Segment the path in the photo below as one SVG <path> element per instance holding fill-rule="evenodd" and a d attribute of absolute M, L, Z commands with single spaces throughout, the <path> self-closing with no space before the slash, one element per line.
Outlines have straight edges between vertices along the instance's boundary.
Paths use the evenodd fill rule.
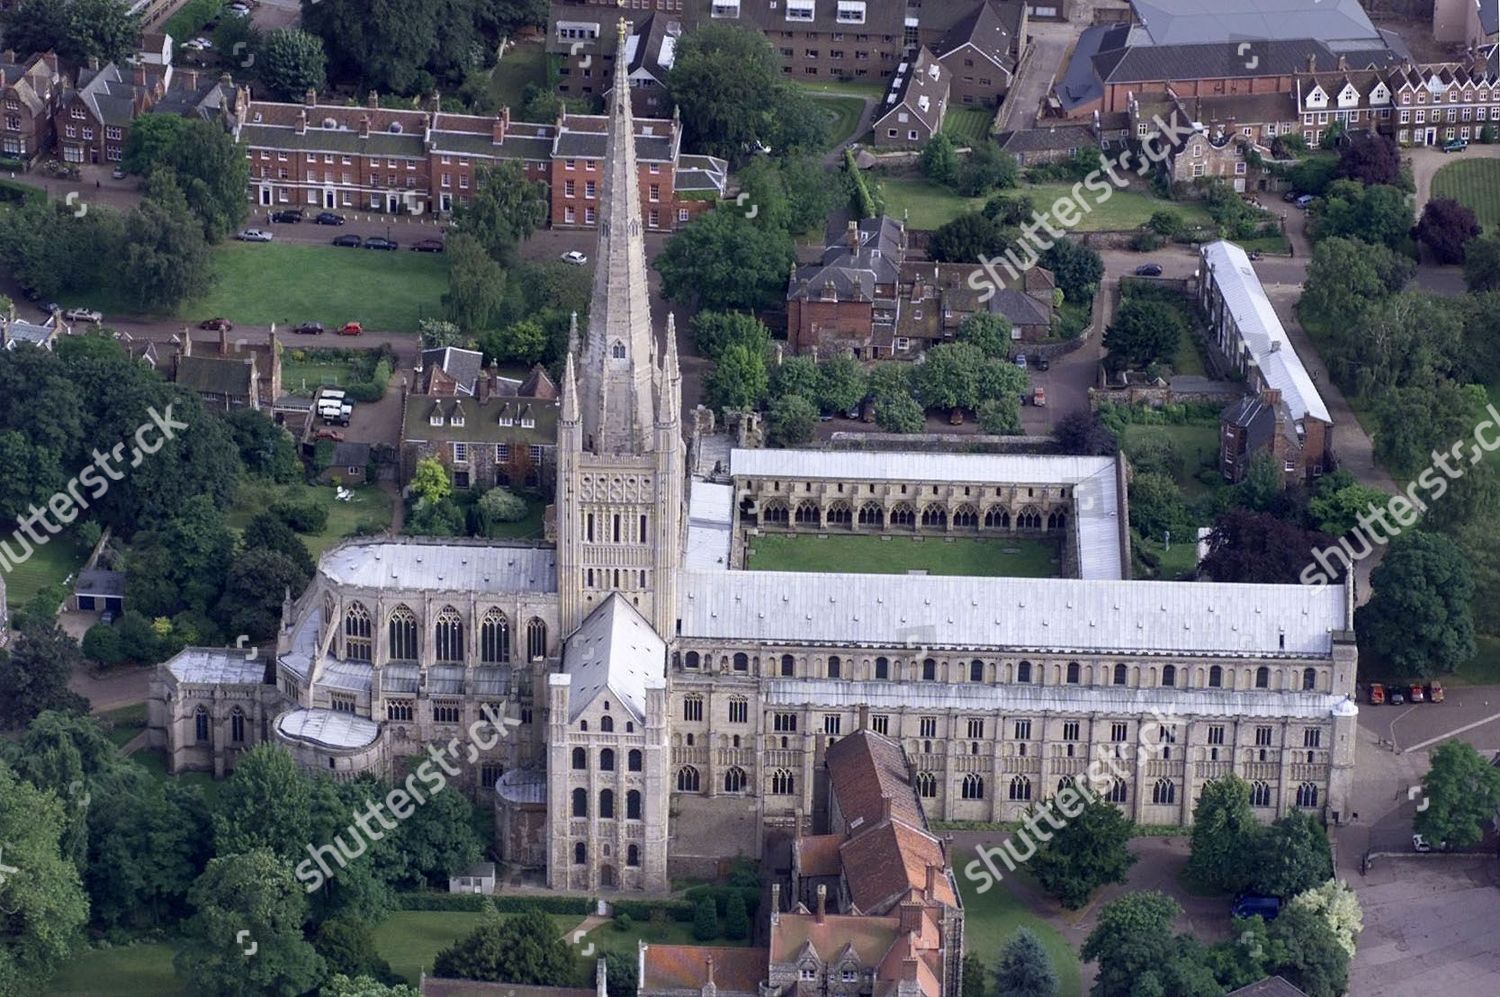
<path fill-rule="evenodd" d="M 863 109 L 857 125 L 850 135 L 824 156 L 823 162 L 826 168 L 838 169 L 842 167 L 844 150 L 853 145 L 871 129 L 875 112 L 880 98 L 865 97 Z M 812 94 L 813 98 L 817 99 L 817 94 Z"/>
<path fill-rule="evenodd" d="M 1032 37 L 1017 74 L 1005 98 L 1001 113 L 1001 131 L 1027 129 L 1035 126 L 1039 109 L 1051 89 L 1054 80 L 1064 67 L 1063 58 L 1073 45 L 1076 34 L 1070 25 L 1057 26 L 1036 24 L 1032 28 Z"/>

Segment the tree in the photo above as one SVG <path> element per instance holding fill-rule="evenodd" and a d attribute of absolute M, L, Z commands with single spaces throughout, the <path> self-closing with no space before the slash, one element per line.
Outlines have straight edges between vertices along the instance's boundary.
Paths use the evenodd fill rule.
<path fill-rule="evenodd" d="M 116 665 L 126 660 L 118 633 L 111 625 L 100 623 L 90 627 L 85 633 L 81 642 L 81 648 L 84 659 L 106 666 Z"/>
<path fill-rule="evenodd" d="M 539 182 L 528 180 L 520 163 L 515 161 L 504 161 L 498 165 L 480 169 L 475 179 L 475 189 L 468 202 L 456 204 L 453 215 L 453 226 L 476 239 L 497 263 L 509 263 L 513 258 L 515 246 L 545 223 L 548 207 L 545 189 Z"/>
<path fill-rule="evenodd" d="M 156 171 L 149 178 L 145 199 L 126 217 L 126 245 L 120 275 L 134 295 L 135 302 L 142 311 L 171 311 L 184 301 L 204 295 L 214 282 L 217 274 L 199 221 L 190 210 L 186 199 L 176 185 L 170 172 Z"/>
<path fill-rule="evenodd" d="M 1249 868 L 1249 889 L 1255 893 L 1283 898 L 1291 898 L 1328 880 L 1333 874 L 1331 850 L 1327 835 L 1315 816 L 1301 811 L 1291 811 L 1255 836 Z"/>
<path fill-rule="evenodd" d="M 1029 867 L 1040 885 L 1060 901 L 1064 907 L 1075 911 L 1085 905 L 1095 890 L 1104 885 L 1125 881 L 1128 871 L 1137 859 L 1127 848 L 1134 825 L 1119 807 L 1096 797 L 1087 799 L 1081 811 L 1038 847 Z"/>
<path fill-rule="evenodd" d="M 505 295 L 507 274 L 488 253 L 481 242 L 468 232 L 450 232 L 446 244 L 446 253 L 449 263 L 449 288 L 442 298 L 446 315 L 462 329 L 472 332 L 488 328 Z"/>
<path fill-rule="evenodd" d="M 425 457 L 417 462 L 409 487 L 412 493 L 420 498 L 430 502 L 441 502 L 452 494 L 452 482 L 443 464 L 434 457 Z"/>
<path fill-rule="evenodd" d="M 128 12 L 128 5 L 117 0 L 20 0 L 9 5 L 0 20 L 7 47 L 23 53 L 54 51 L 65 60 L 74 64 L 86 64 L 92 59 L 101 64 L 120 61 L 138 49 L 141 31 L 140 17 Z"/>
<path fill-rule="evenodd" d="M 1195 529 L 1179 487 L 1169 476 L 1153 472 L 1137 472 L 1129 486 L 1130 515 L 1131 525 L 1143 536 L 1159 541 L 1168 533 L 1181 542 L 1191 542 Z"/>
<path fill-rule="evenodd" d="M 1466 245 L 1481 233 L 1481 227 L 1473 211 L 1454 199 L 1436 198 L 1426 204 L 1418 222 L 1412 232 L 1413 237 L 1425 246 L 1439 264 L 1453 265 L 1464 263 Z"/>
<path fill-rule="evenodd" d="M 1063 237 L 1040 255 L 1040 264 L 1053 273 L 1057 287 L 1063 291 L 1066 301 L 1082 304 L 1091 300 L 1105 271 L 1103 260 L 1096 250 Z"/>
<path fill-rule="evenodd" d="M 997 997 L 1055 997 L 1058 988 L 1057 977 L 1046 952 L 1034 934 L 1028 928 L 1020 927 L 1015 930 L 1002 948 L 995 973 Z"/>
<path fill-rule="evenodd" d="M 296 445 L 287 431 L 262 412 L 248 408 L 237 408 L 225 414 L 222 419 L 232 435 L 242 463 L 250 473 L 263 476 L 277 483 L 288 484 L 300 477 L 301 464 L 297 456 Z"/>
<path fill-rule="evenodd" d="M 171 615 L 185 608 L 205 612 L 215 604 L 221 595 L 225 578 L 234 556 L 235 538 L 225 523 L 221 511 L 208 496 L 199 495 L 184 501 L 175 515 L 155 529 L 139 534 L 126 559 L 126 603 L 149 617 Z"/>
<path fill-rule="evenodd" d="M 1274 963 L 1271 969 L 1288 980 L 1310 997 L 1339 997 L 1346 992 L 1349 958 L 1326 920 L 1314 909 L 1292 905 L 1285 908 L 1269 926 L 1267 932 Z"/>
<path fill-rule="evenodd" d="M 998 398 L 988 398 L 979 403 L 977 410 L 978 424 L 982 433 L 993 435 L 1020 435 L 1023 431 L 1019 398 L 1002 399 Z"/>
<path fill-rule="evenodd" d="M 1179 311 L 1162 302 L 1132 298 L 1124 301 L 1115 313 L 1114 320 L 1106 330 L 1104 344 L 1109 352 L 1105 362 L 1112 370 L 1141 369 L 1157 364 L 1173 364 L 1179 343 L 1187 330 L 1186 323 Z"/>
<path fill-rule="evenodd" d="M 749 937 L 751 927 L 743 894 L 740 890 L 731 890 L 728 895 L 723 925 L 724 937 L 731 940 L 741 940 Z"/>
<path fill-rule="evenodd" d="M 284 555 L 296 565 L 304 578 L 303 585 L 310 579 L 316 567 L 306 545 L 283 519 L 270 510 L 258 514 L 246 525 L 242 540 L 244 549 L 248 551 L 258 549 L 272 551 Z"/>
<path fill-rule="evenodd" d="M 1262 829 L 1250 806 L 1248 784 L 1231 773 L 1206 782 L 1194 808 L 1189 860 L 1184 872 L 1190 880 L 1202 887 L 1224 893 L 1240 892 L 1248 881 L 1251 845 Z"/>
<path fill-rule="evenodd" d="M 1337 178 L 1356 181 L 1365 185 L 1394 185 L 1399 182 L 1401 173 L 1401 156 L 1397 143 L 1387 136 L 1367 132 L 1362 137 L 1351 140 L 1341 149 L 1335 173 Z"/>
<path fill-rule="evenodd" d="M 476 509 L 479 516 L 482 529 L 486 536 L 495 536 L 500 524 L 517 522 L 524 519 L 530 510 L 525 500 L 503 487 L 496 487 L 485 491 L 476 504 Z"/>
<path fill-rule="evenodd" d="M 1484 827 L 1500 807 L 1500 770 L 1493 766 L 1466 741 L 1450 740 L 1438 745 L 1431 753 L 1429 771 L 1423 779 L 1424 808 L 1419 807 L 1414 824 L 1415 830 L 1433 843 L 1462 848 L 1478 843 L 1483 837 Z"/>
<path fill-rule="evenodd" d="M 1095 997 L 1123 997 L 1154 992 L 1165 995 L 1166 991 L 1149 991 L 1136 985 L 1148 975 L 1154 979 L 1159 967 L 1166 963 L 1173 948 L 1172 923 L 1182 911 L 1176 902 L 1160 892 L 1152 891 L 1127 894 L 1101 908 L 1094 928 L 1082 945 L 1081 956 L 1085 961 L 1096 961 L 1099 965 L 1096 981 L 1091 993 Z"/>
<path fill-rule="evenodd" d="M 1301 314 L 1326 322 L 1341 322 L 1355 314 L 1368 302 L 1385 298 L 1402 290 L 1414 274 L 1416 265 L 1409 259 L 1396 254 L 1386 247 L 1341 237 L 1330 237 L 1316 243 L 1308 267 L 1305 290 L 1297 308 Z"/>
<path fill-rule="evenodd" d="M 1053 429 L 1053 434 L 1061 453 L 1089 456 L 1110 455 L 1118 450 L 1118 441 L 1113 431 L 1102 423 L 1096 411 L 1071 412 L 1058 420 Z"/>
<path fill-rule="evenodd" d="M 1308 515 L 1315 529 L 1327 535 L 1336 537 L 1350 532 L 1356 528 L 1359 516 L 1385 507 L 1390 500 L 1390 496 L 1379 489 L 1359 483 L 1346 471 L 1341 469 L 1319 479 L 1308 505 Z"/>
<path fill-rule="evenodd" d="M 1291 900 L 1290 906 L 1309 910 L 1321 917 L 1330 929 L 1338 946 L 1351 958 L 1354 954 L 1356 936 L 1362 931 L 1363 921 L 1361 905 L 1355 893 L 1346 881 L 1330 878 L 1321 885 L 1302 892 Z"/>
<path fill-rule="evenodd" d="M 9 652 L 0 649 L 0 729 L 15 729 L 30 723 L 34 717 L 48 710 L 77 713 L 87 713 L 88 701 L 67 687 L 75 668 L 82 663 L 79 647 L 51 618 L 32 619 L 29 614 Z"/>
<path fill-rule="evenodd" d="M 501 981 L 516 985 L 543 986 L 568 986 L 573 983 L 575 970 L 572 951 L 560 937 L 553 923 L 545 914 L 531 910 L 504 921 L 488 920 L 466 937 L 438 954 L 433 965 L 433 975 L 442 977 L 477 980 Z"/>
<path fill-rule="evenodd" d="M 952 142 L 945 133 L 939 132 L 931 137 L 921 149 L 920 162 L 923 174 L 929 181 L 944 186 L 953 186 L 958 177 L 959 169 L 959 161 Z"/>
<path fill-rule="evenodd" d="M 1412 207 L 1405 192 L 1393 186 L 1379 185 L 1365 187 L 1353 180 L 1337 180 L 1326 190 L 1322 205 L 1313 221 L 1312 234 L 1318 240 L 1334 236 L 1342 236 L 1398 249 L 1409 235 L 1412 224 Z"/>
<path fill-rule="evenodd" d="M 1472 292 L 1500 291 L 1500 233 L 1477 236 L 1466 244 L 1463 264 L 1466 287 Z"/>
<path fill-rule="evenodd" d="M 533 364 L 539 361 L 547 348 L 547 333 L 535 319 L 527 319 L 513 323 L 502 329 L 495 329 L 482 333 L 478 339 L 478 345 L 484 353 L 487 362 Z"/>
<path fill-rule="evenodd" d="M 188 893 L 196 913 L 183 925 L 182 943 L 173 965 L 198 993 L 242 997 L 270 994 L 292 997 L 313 988 L 325 974 L 323 960 L 303 937 L 302 926 L 307 914 L 306 893 L 283 860 L 267 848 L 258 848 L 213 859 Z M 250 945 L 254 945 L 253 958 L 245 957 Z"/>
<path fill-rule="evenodd" d="M 711 940 L 719 935 L 719 923 L 714 898 L 706 893 L 697 903 L 695 907 L 692 930 L 694 938 L 701 942 Z"/>
<path fill-rule="evenodd" d="M 983 258 L 998 257 L 1005 252 L 1009 240 L 1007 231 L 994 219 L 980 212 L 967 212 L 942 225 L 932 233 L 927 250 L 932 259 L 945 262 L 964 263 L 978 262 Z"/>
<path fill-rule="evenodd" d="M 750 314 L 742 312 L 704 311 L 697 314 L 691 322 L 691 329 L 697 351 L 704 357 L 717 360 L 727 348 L 733 345 L 746 345 L 763 354 L 770 347 L 771 335 L 764 323 Z"/>
<path fill-rule="evenodd" d="M 759 227 L 738 212 L 724 210 L 705 213 L 674 235 L 652 264 L 662 274 L 663 294 L 671 301 L 684 304 L 695 303 L 702 309 L 751 311 L 775 307 L 784 301 L 787 278 L 795 258 L 792 239 L 784 230 Z"/>
<path fill-rule="evenodd" d="M 313 948 L 324 961 L 330 973 L 343 974 L 349 977 L 367 977 L 376 981 L 399 982 L 402 978 L 393 972 L 388 962 L 379 954 L 370 925 L 363 918 L 342 916 L 328 919 L 321 923 L 313 940 Z"/>
<path fill-rule="evenodd" d="M 710 406 L 716 409 L 750 409 L 756 407 L 768 392 L 768 378 L 764 355 L 744 345 L 735 345 L 726 349 L 706 379 L 704 389 L 706 398 Z"/>
<path fill-rule="evenodd" d="M 982 311 L 969 314 L 960 322 L 957 332 L 957 341 L 971 343 L 987 357 L 1005 359 L 1009 353 L 1013 326 L 1009 320 L 1002 315 Z"/>
<path fill-rule="evenodd" d="M 1227 510 L 1216 518 L 1208 538 L 1208 553 L 1200 565 L 1203 572 L 1217 582 L 1289 584 L 1299 580 L 1309 563 L 1310 552 L 1324 548 L 1332 542 L 1328 537 L 1305 530 L 1273 514 L 1236 508 Z"/>
<path fill-rule="evenodd" d="M 907 434 L 921 433 L 925 427 L 925 416 L 922 406 L 908 395 L 889 395 L 883 397 L 877 396 L 875 403 L 875 413 L 876 421 L 880 428 L 888 432 Z"/>
<path fill-rule="evenodd" d="M 352 977 L 341 973 L 334 973 L 318 992 L 318 997 L 420 997 L 419 992 L 414 988 L 403 983 L 391 985 L 369 976 Z"/>
<path fill-rule="evenodd" d="M 782 447 L 796 446 L 811 441 L 818 422 L 818 411 L 816 406 L 801 395 L 785 395 L 775 399 L 770 405 L 768 416 L 770 441 L 773 446 Z"/>
<path fill-rule="evenodd" d="M 296 596 L 306 585 L 308 578 L 302 567 L 285 554 L 265 549 L 251 549 L 243 553 L 233 562 L 225 579 L 225 589 L 216 610 L 216 615 L 230 633 L 247 635 L 251 639 L 265 639 L 274 635 L 280 622 L 285 593 L 290 590 Z"/>
<path fill-rule="evenodd" d="M 133 123 L 122 157 L 122 166 L 129 172 L 147 177 L 164 170 L 201 226 L 204 238 L 215 243 L 239 225 L 248 211 L 244 195 L 249 179 L 249 166 L 241 148 L 224 128 L 213 122 L 171 115 L 146 115 L 139 124 L 148 126 L 142 133 Z"/>
<path fill-rule="evenodd" d="M 1409 531 L 1396 538 L 1371 576 L 1372 597 L 1355 612 L 1355 626 L 1361 645 L 1376 653 L 1396 671 L 1426 678 L 1450 671 L 1474 656 L 1476 649 L 1470 603 L 1473 595 L 1473 582 L 1466 559 L 1456 545 L 1446 537 L 1425 531 Z"/>
<path fill-rule="evenodd" d="M 13 773 L 4 763 L 0 763 L 0 841 L 4 844 L 2 862 L 10 868 L 0 882 L 0 908 L 5 914 L 4 930 L 0 934 L 0 985 L 8 993 L 40 993 L 54 969 L 69 955 L 88 917 L 88 906 L 75 865 L 61 852 L 61 836 L 65 821 L 63 804 L 51 793 L 39 789 Z"/>
<path fill-rule="evenodd" d="M 867 380 L 857 361 L 847 353 L 820 362 L 817 366 L 816 402 L 822 409 L 838 414 L 843 414 L 852 410 L 865 398 L 867 390 Z"/>
<path fill-rule="evenodd" d="M 798 395 L 813 401 L 818 395 L 820 377 L 818 363 L 810 356 L 802 355 L 783 358 L 770 373 L 770 394 L 774 398 Z"/>
<path fill-rule="evenodd" d="M 1015 158 L 1000 151 L 997 144 L 986 136 L 974 142 L 968 160 L 959 168 L 958 181 L 959 192 L 968 197 L 981 196 L 993 190 L 1011 188 L 1017 185 L 1020 175 L 1019 167 Z"/>
<path fill-rule="evenodd" d="M 971 951 L 964 955 L 962 965 L 962 984 L 961 997 L 987 997 L 989 970 L 977 954 Z"/>
<path fill-rule="evenodd" d="M 260 744 L 240 756 L 230 777 L 223 785 L 213 817 L 215 853 L 223 856 L 265 847 L 289 862 L 302 854 L 311 832 L 309 782 L 286 749 L 270 744 Z"/>
<path fill-rule="evenodd" d="M 421 345 L 423 350 L 447 347 L 465 348 L 471 345 L 471 340 L 455 322 L 429 318 L 423 318 L 418 321 Z"/>
<path fill-rule="evenodd" d="M 408 878 L 425 887 L 445 886 L 450 878 L 482 858 L 483 847 L 474 829 L 474 807 L 461 790 L 450 786 L 430 795 L 426 804 L 421 807 L 403 824 L 399 844 L 408 867 Z"/>
<path fill-rule="evenodd" d="M 303 28 L 321 37 L 327 51 L 331 78 L 357 81 L 362 89 L 405 95 L 429 93 L 442 83 L 457 88 L 474 57 L 474 49 L 482 44 L 478 34 L 478 25 L 494 19 L 476 0 L 454 0 L 413 6 L 398 0 L 325 0 L 309 6 L 302 19 Z"/>
<path fill-rule="evenodd" d="M 271 91 L 275 100 L 299 102 L 307 90 L 322 91 L 326 83 L 326 56 L 321 38 L 300 29 L 284 27 L 270 32 L 256 51 L 256 67 L 261 83 Z"/>
<path fill-rule="evenodd" d="M 913 369 L 914 388 L 924 408 L 976 408 L 979 399 L 978 377 L 985 360 L 978 348 L 966 343 L 944 343 L 928 350 L 923 361 Z"/>
<path fill-rule="evenodd" d="M 1337 177 L 1338 161 L 1325 157 L 1304 157 L 1286 171 L 1286 180 L 1293 190 L 1319 197 L 1324 195 L 1328 187 Z"/>

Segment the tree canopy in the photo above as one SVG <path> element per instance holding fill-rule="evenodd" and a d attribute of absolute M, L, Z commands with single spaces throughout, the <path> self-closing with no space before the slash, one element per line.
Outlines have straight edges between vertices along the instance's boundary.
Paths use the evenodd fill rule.
<path fill-rule="evenodd" d="M 1426 247 L 1438 264 L 1463 264 L 1468 243 L 1481 234 L 1481 227 L 1473 211 L 1457 200 L 1446 198 L 1434 198 L 1425 205 L 1418 222 L 1412 232 L 1414 238 Z"/>
<path fill-rule="evenodd" d="M 1429 770 L 1422 780 L 1423 806 L 1419 806 L 1414 823 L 1415 830 L 1433 844 L 1461 848 L 1475 844 L 1482 840 L 1486 825 L 1500 808 L 1500 771 L 1466 741 L 1456 739 L 1443 742 L 1431 750 Z"/>
<path fill-rule="evenodd" d="M 1426 678 L 1450 672 L 1476 652 L 1471 606 L 1473 582 L 1466 556 L 1449 538 L 1423 530 L 1405 532 L 1391 543 L 1384 558 L 1371 574 L 1372 599 L 1356 610 L 1355 623 L 1360 643 L 1401 673 Z"/>
<path fill-rule="evenodd" d="M 488 920 L 463 939 L 438 954 L 433 965 L 434 975 L 462 979 L 500 981 L 517 985 L 540 986 L 569 986 L 574 980 L 574 959 L 572 951 L 562 939 L 550 918 L 538 912 L 526 912 L 503 921 Z"/>
<path fill-rule="evenodd" d="M 749 311 L 774 307 L 785 300 L 788 275 L 795 257 L 792 240 L 785 230 L 759 226 L 736 211 L 715 210 L 698 217 L 672 237 L 652 264 L 662 275 L 663 293 L 669 300 L 710 310 Z"/>

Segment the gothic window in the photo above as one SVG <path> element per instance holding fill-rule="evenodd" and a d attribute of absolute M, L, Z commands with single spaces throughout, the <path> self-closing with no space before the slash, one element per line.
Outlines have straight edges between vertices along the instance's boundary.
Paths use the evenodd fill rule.
<path fill-rule="evenodd" d="M 1296 806 L 1300 808 L 1315 808 L 1318 804 L 1318 788 L 1314 783 L 1306 782 L 1299 785 L 1296 795 Z"/>
<path fill-rule="evenodd" d="M 231 735 L 230 739 L 232 743 L 243 743 L 245 739 L 245 716 L 243 710 L 236 706 L 231 713 Z"/>
<path fill-rule="evenodd" d="M 484 617 L 481 626 L 481 662 L 487 664 L 503 663 L 510 661 L 510 633 L 508 618 L 500 610 L 492 609 Z"/>
<path fill-rule="evenodd" d="M 772 774 L 771 785 L 771 793 L 779 795 L 792 795 L 795 791 L 795 780 L 791 771 L 787 769 L 778 769 Z"/>
<path fill-rule="evenodd" d="M 742 672 L 748 671 L 749 660 L 747 654 L 740 652 L 733 655 L 733 668 L 735 671 Z"/>
<path fill-rule="evenodd" d="M 587 770 L 587 753 L 585 749 L 581 747 L 575 747 L 572 752 L 572 768 L 576 770 Z"/>
<path fill-rule="evenodd" d="M 1069 662 L 1067 666 L 1066 681 L 1069 684 L 1078 684 L 1080 681 L 1080 666 L 1078 662 Z"/>
<path fill-rule="evenodd" d="M 1217 665 L 1212 665 L 1209 671 L 1208 685 L 1212 688 L 1218 688 L 1222 686 L 1222 680 L 1223 676 L 1222 667 Z"/>
<path fill-rule="evenodd" d="M 918 795 L 923 798 L 935 798 L 937 794 L 937 781 L 935 775 L 930 772 L 921 772 L 917 774 L 916 785 Z"/>
<path fill-rule="evenodd" d="M 976 773 L 967 773 L 962 780 L 961 791 L 961 798 L 967 800 L 979 800 L 984 798 L 984 779 Z"/>
<path fill-rule="evenodd" d="M 1255 687 L 1261 689 L 1269 688 L 1269 669 L 1265 666 L 1261 666 L 1256 670 Z"/>
<path fill-rule="evenodd" d="M 611 351 L 611 356 L 615 359 L 626 359 L 626 350 L 623 342 L 617 340 L 612 344 Z"/>
<path fill-rule="evenodd" d="M 609 748 L 605 748 L 600 751 L 600 771 L 614 771 L 615 765 L 615 754 L 613 749 Z"/>
<path fill-rule="evenodd" d="M 1030 683 L 1032 669 L 1031 662 L 1022 660 L 1017 667 L 1017 682 L 1022 683 Z"/>
<path fill-rule="evenodd" d="M 546 657 L 547 648 L 547 625 L 538 618 L 534 617 L 528 621 L 526 629 L 528 660 Z"/>
<path fill-rule="evenodd" d="M 679 770 L 677 777 L 677 789 L 681 792 L 698 792 L 700 787 L 700 778 L 698 770 L 691 766 L 685 766 Z"/>
<path fill-rule="evenodd" d="M 196 710 L 194 715 L 195 721 L 195 738 L 198 743 L 208 742 L 210 738 L 209 714 L 206 708 L 200 705 Z"/>
<path fill-rule="evenodd" d="M 626 865 L 629 867 L 637 867 L 640 865 L 639 854 L 639 847 L 634 844 L 630 844 L 627 849 Z"/>
<path fill-rule="evenodd" d="M 599 815 L 600 819 L 614 819 L 614 793 L 612 789 L 605 788 L 599 791 Z"/>
<path fill-rule="evenodd" d="M 1170 805 L 1175 803 L 1175 784 L 1171 779 L 1163 778 L 1157 780 L 1153 787 L 1152 796 L 1152 804 L 1163 805 Z"/>
<path fill-rule="evenodd" d="M 345 657 L 350 660 L 368 662 L 372 661 L 372 626 L 369 613 L 361 603 L 353 602 L 346 613 L 344 629 L 345 637 Z"/>
<path fill-rule="evenodd" d="M 922 676 L 923 680 L 930 681 L 936 680 L 936 675 L 937 665 L 934 659 L 928 658 L 923 660 L 922 669 Z"/>
<path fill-rule="evenodd" d="M 934 504 L 924 508 L 921 517 L 921 524 L 925 527 L 944 528 L 947 523 L 947 510 L 941 506 Z"/>
<path fill-rule="evenodd" d="M 397 606 L 390 615 L 389 626 L 390 659 L 397 661 L 415 661 L 418 657 L 418 636 L 416 616 L 407 606 Z"/>
<path fill-rule="evenodd" d="M 1108 802 L 1124 804 L 1127 800 L 1127 787 L 1124 781 L 1118 778 L 1112 780 L 1107 793 Z"/>
<path fill-rule="evenodd" d="M 881 526 L 883 522 L 883 511 L 878 503 L 868 502 L 861 506 L 858 515 L 858 525 L 866 525 Z"/>
<path fill-rule="evenodd" d="M 698 652 L 694 651 L 690 651 L 685 654 L 684 663 L 686 668 L 695 669 L 699 667 L 699 663 L 700 657 Z"/>
<path fill-rule="evenodd" d="M 1008 796 L 1011 801 L 1027 801 L 1031 799 L 1031 785 L 1029 779 L 1023 775 L 1015 775 L 1010 782 Z"/>
<path fill-rule="evenodd" d="M 1271 791 L 1268 783 L 1258 780 L 1251 783 L 1251 805 L 1255 807 L 1269 807 L 1271 803 Z"/>
<path fill-rule="evenodd" d="M 1176 669 L 1174 665 L 1163 665 L 1161 676 L 1161 685 L 1165 687 L 1175 686 L 1176 682 Z"/>
<path fill-rule="evenodd" d="M 739 793 L 744 791 L 747 781 L 746 773 L 740 767 L 731 767 L 725 772 L 724 783 L 724 792 Z"/>
<path fill-rule="evenodd" d="M 984 523 L 985 528 L 1009 528 L 1010 520 L 1008 511 L 999 506 L 992 506 L 985 512 Z"/>
<path fill-rule="evenodd" d="M 683 703 L 683 721 L 694 722 L 703 721 L 703 701 L 700 696 L 692 695 L 684 698 Z"/>
<path fill-rule="evenodd" d="M 627 761 L 627 770 L 633 772 L 638 772 L 642 771 L 642 752 L 637 749 L 633 749 L 628 752 Z"/>
<path fill-rule="evenodd" d="M 915 510 L 908 504 L 902 503 L 892 508 L 890 516 L 890 526 L 914 526 L 916 519 Z"/>
<path fill-rule="evenodd" d="M 436 625 L 436 657 L 438 661 L 451 662 L 461 662 L 464 656 L 464 642 L 463 621 L 457 610 L 451 606 L 446 606 L 438 615 Z"/>
<path fill-rule="evenodd" d="M 837 656 L 830 656 L 827 660 L 827 678 L 841 678 L 841 659 Z"/>
<path fill-rule="evenodd" d="M 626 819 L 631 820 L 638 820 L 642 819 L 642 793 L 638 790 L 628 790 L 626 798 Z"/>
<path fill-rule="evenodd" d="M 581 788 L 575 788 L 572 792 L 572 807 L 571 812 L 573 818 L 586 818 L 588 815 L 588 797 L 587 790 Z"/>
<path fill-rule="evenodd" d="M 972 505 L 962 505 L 954 512 L 953 523 L 954 527 L 969 528 L 976 528 L 978 524 L 978 513 Z"/>

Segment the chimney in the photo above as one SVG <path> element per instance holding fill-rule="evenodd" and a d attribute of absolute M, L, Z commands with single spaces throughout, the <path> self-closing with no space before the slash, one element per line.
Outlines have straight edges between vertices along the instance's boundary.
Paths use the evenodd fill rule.
<path fill-rule="evenodd" d="M 1261 395 L 1264 402 L 1269 406 L 1274 407 L 1279 404 L 1281 397 L 1281 392 L 1277 389 L 1267 387 L 1262 390 Z"/>
<path fill-rule="evenodd" d="M 1270 352 L 1279 352 L 1282 344 L 1280 340 L 1272 340 L 1270 348 Z"/>
<path fill-rule="evenodd" d="M 1341 71 L 1346 71 L 1348 67 L 1347 57 L 1343 54 L 1340 54 L 1337 61 L 1337 68 Z"/>
<path fill-rule="evenodd" d="M 705 960 L 706 966 L 706 987 L 711 988 L 715 986 L 714 973 L 714 962 L 712 956 L 708 956 Z"/>
<path fill-rule="evenodd" d="M 317 94 L 314 88 L 310 87 L 305 90 L 303 98 L 304 105 L 310 107 L 316 106 L 317 102 Z"/>
<path fill-rule="evenodd" d="M 138 86 L 146 86 L 148 82 L 146 66 L 143 64 L 137 64 L 133 69 L 133 82 Z"/>
<path fill-rule="evenodd" d="M 92 71 L 98 71 L 100 67 L 99 58 L 95 55 L 90 55 L 87 60 L 87 67 Z"/>
<path fill-rule="evenodd" d="M 893 809 L 893 802 L 891 796 L 884 796 L 882 799 L 882 819 L 888 822 L 892 819 Z"/>
<path fill-rule="evenodd" d="M 909 943 L 910 947 L 906 956 L 902 961 L 902 979 L 907 982 L 913 983 L 917 982 L 918 961 L 915 955 L 916 939 L 910 939 Z"/>
<path fill-rule="evenodd" d="M 825 921 L 826 915 L 826 908 L 827 888 L 826 884 L 818 884 L 816 894 L 816 922 L 822 925 Z"/>
<path fill-rule="evenodd" d="M 298 112 L 295 128 L 295 133 L 299 135 L 304 135 L 307 130 L 308 118 L 306 110 L 304 109 Z"/>
<path fill-rule="evenodd" d="M 899 930 L 906 935 L 920 931 L 923 908 L 921 904 L 911 900 L 905 900 L 898 907 L 899 925 Z"/>
<path fill-rule="evenodd" d="M 219 356 L 228 356 L 230 353 L 229 336 L 229 332 L 227 328 L 221 326 L 219 330 Z"/>
<path fill-rule="evenodd" d="M 364 138 L 368 138 L 370 134 L 371 118 L 367 115 L 363 115 L 360 120 L 359 133 L 359 137 Z"/>
<path fill-rule="evenodd" d="M 178 348 L 181 356 L 192 356 L 192 339 L 190 329 L 184 326 Z"/>
<path fill-rule="evenodd" d="M 372 90 L 367 93 L 366 107 L 369 109 L 378 109 L 379 107 L 378 95 L 376 91 Z"/>
<path fill-rule="evenodd" d="M 1315 73 L 1317 68 L 1317 59 L 1315 53 L 1309 53 L 1307 60 L 1308 73 Z"/>
<path fill-rule="evenodd" d="M 435 114 L 441 112 L 441 97 L 439 91 L 435 90 L 429 95 L 428 102 L 428 108 L 430 112 Z"/>
<path fill-rule="evenodd" d="M 930 902 L 935 900 L 936 880 L 937 875 L 940 870 L 937 866 L 931 865 L 926 866 L 926 881 L 924 893 L 925 898 Z"/>
<path fill-rule="evenodd" d="M 848 242 L 848 246 L 851 252 L 857 253 L 859 249 L 859 231 L 857 221 L 851 220 L 848 224 L 847 232 Z"/>
<path fill-rule="evenodd" d="M 492 122 L 492 142 L 497 145 L 501 144 L 505 141 L 508 124 L 508 108 L 503 108 L 501 112 L 495 116 Z"/>

